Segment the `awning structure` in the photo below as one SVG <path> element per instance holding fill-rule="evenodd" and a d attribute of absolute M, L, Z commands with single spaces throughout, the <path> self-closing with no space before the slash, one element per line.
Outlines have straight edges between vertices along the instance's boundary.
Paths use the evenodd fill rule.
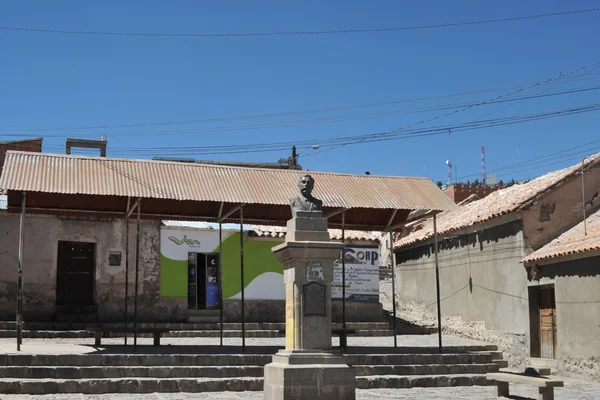
<path fill-rule="evenodd" d="M 236 211 L 244 204 L 244 221 L 251 224 L 283 225 L 291 218 L 290 199 L 296 196 L 298 178 L 307 173 L 315 178 L 314 196 L 323 200 L 325 216 L 329 218 L 331 228 L 339 228 L 342 223 L 341 213 L 345 210 L 345 225 L 347 229 L 384 231 L 402 224 L 412 210 L 425 210 L 442 211 L 455 209 L 456 205 L 428 178 L 396 177 L 250 168 L 229 166 L 52 154 L 9 151 L 6 156 L 3 174 L 0 180 L 0 189 L 8 190 L 8 212 L 20 212 L 22 193 L 27 192 L 26 205 L 28 213 L 68 215 L 88 215 L 122 218 L 129 202 L 142 198 L 141 219 L 197 220 L 215 222 L 220 216 L 224 222 L 238 222 Z"/>

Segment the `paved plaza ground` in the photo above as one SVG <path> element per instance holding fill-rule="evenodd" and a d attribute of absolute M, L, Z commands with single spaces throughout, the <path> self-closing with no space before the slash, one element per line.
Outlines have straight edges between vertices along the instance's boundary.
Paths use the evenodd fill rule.
<path fill-rule="evenodd" d="M 264 398 L 262 392 L 219 392 L 217 393 L 165 393 L 143 394 L 113 394 L 91 395 L 74 394 L 32 395 L 0 395 L 0 400 L 190 400 L 194 399 L 213 400 L 255 400 Z M 428 388 L 357 390 L 357 400 L 376 399 L 410 399 L 431 400 L 435 399 L 462 400 L 473 400 L 496 399 L 496 387 L 457 387 L 453 388 Z M 93 338 L 81 339 L 24 339 L 21 353 L 32 354 L 77 354 L 101 352 L 106 353 L 124 353 L 133 351 L 132 346 L 124 347 L 122 338 L 103 339 L 103 346 L 99 348 L 93 347 Z M 141 352 L 179 353 L 185 348 L 192 352 L 205 346 L 213 350 L 218 349 L 219 338 L 163 338 L 161 347 L 145 346 L 152 344 L 152 338 L 140 338 L 138 343 L 143 345 Z M 555 396 L 557 400 L 600 400 L 600 383 L 579 380 L 572 378 L 565 378 L 565 388 L 555 388 Z M 397 337 L 398 346 L 405 348 L 414 347 L 417 352 L 421 348 L 435 348 L 438 343 L 438 335 L 404 335 Z M 387 347 L 393 350 L 393 337 L 349 337 L 348 344 L 350 348 L 370 347 L 378 348 L 379 353 Z M 517 399 L 538 399 L 537 388 L 529 385 L 511 384 L 511 394 Z M 252 353 L 252 347 L 283 346 L 285 338 L 251 338 L 246 340 L 247 352 Z M 444 334 L 443 343 L 448 346 L 481 345 L 485 343 Z M 15 339 L 0 339 L 0 354 L 16 352 Z M 226 338 L 223 343 L 230 348 L 228 352 L 235 351 L 241 344 L 241 338 Z"/>
<path fill-rule="evenodd" d="M 263 398 L 262 392 L 210 392 L 208 393 L 165 393 L 143 394 L 113 394 L 91 395 L 72 394 L 58 395 L 43 395 L 39 396 L 27 395 L 0 395 L 0 399 L 5 400 L 191 400 L 195 399 L 210 400 L 258 400 Z M 497 399 L 495 387 L 457 387 L 453 388 L 433 388 L 357 390 L 357 400 L 385 400 L 398 399 L 403 400 L 408 399 L 431 400 L 437 399 L 448 400 L 484 400 Z M 565 387 L 555 389 L 555 399 L 560 400 L 595 400 L 600 399 L 600 384 L 579 382 L 570 380 L 565 382 Z M 511 385 L 511 394 L 513 399 L 538 399 L 537 388 L 527 385 L 516 385 Z"/>

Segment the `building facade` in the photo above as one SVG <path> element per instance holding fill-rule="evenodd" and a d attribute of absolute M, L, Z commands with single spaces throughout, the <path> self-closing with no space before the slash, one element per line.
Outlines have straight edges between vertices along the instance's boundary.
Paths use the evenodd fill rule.
<path fill-rule="evenodd" d="M 572 167 L 550 173 L 527 183 L 515 185 L 490 194 L 482 199 L 462 206 L 457 210 L 440 214 L 437 218 L 439 249 L 439 262 L 441 309 L 444 316 L 457 315 L 467 322 L 483 322 L 486 328 L 506 335 L 512 339 L 512 350 L 520 360 L 539 357 L 556 358 L 556 352 L 543 352 L 539 329 L 540 315 L 531 312 L 542 307 L 540 301 L 546 301 L 547 294 L 540 295 L 531 288 L 531 278 L 521 262 L 527 255 L 541 248 L 583 220 L 581 164 Z M 432 220 L 422 223 L 419 229 L 406 234 L 396 242 L 396 273 L 399 299 L 425 304 L 435 311 L 436 297 L 436 285 Z M 589 158 L 585 166 L 584 182 L 588 215 L 600 208 L 597 194 L 600 189 L 599 154 Z M 574 329 L 566 329 L 563 335 L 573 335 L 566 342 L 583 339 Z"/>
<path fill-rule="evenodd" d="M 244 286 L 245 322 L 284 322 L 284 304 L 283 267 L 270 249 L 284 241 L 285 229 L 275 227 L 248 227 L 241 233 L 238 225 L 226 224 L 222 234 L 222 254 L 219 245 L 219 232 L 211 224 L 173 221 L 140 221 L 140 259 L 136 259 L 136 223 L 130 223 L 128 240 L 124 235 L 126 222 L 122 219 L 102 218 L 73 218 L 26 214 L 23 259 L 24 296 L 24 320 L 70 319 L 78 316 L 100 321 L 121 321 L 125 320 L 126 296 L 129 319 L 133 318 L 136 269 L 138 263 L 138 320 L 152 322 L 186 322 L 203 310 L 219 310 L 219 279 L 222 279 L 224 320 L 241 321 L 241 291 Z M 382 316 L 378 296 L 379 255 L 376 235 L 350 231 L 347 255 L 347 320 L 369 321 Z M 0 320 L 12 320 L 16 313 L 19 215 L 0 211 L 0 264 L 5 272 L 0 279 Z M 241 239 L 244 244 L 244 278 L 242 282 L 240 248 Z M 331 230 L 332 240 L 339 240 L 337 230 Z M 129 246 L 129 257 L 126 261 L 126 246 Z M 336 275 L 341 281 L 341 272 Z"/>

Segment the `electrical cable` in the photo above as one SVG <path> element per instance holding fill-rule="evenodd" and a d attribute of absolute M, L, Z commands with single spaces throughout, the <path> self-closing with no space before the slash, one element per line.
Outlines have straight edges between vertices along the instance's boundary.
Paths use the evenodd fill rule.
<path fill-rule="evenodd" d="M 55 29 L 21 27 L 2 25 L 0 29 L 4 30 L 22 32 L 82 35 L 109 36 L 161 37 L 229 37 L 254 37 L 277 36 L 288 36 L 327 35 L 353 33 L 376 33 L 431 29 L 479 25 L 537 19 L 551 17 L 590 13 L 600 11 L 600 8 L 585 9 L 521 16 L 451 23 L 421 25 L 398 27 L 374 28 L 339 29 L 331 30 L 255 32 L 206 33 L 156 32 L 131 32 L 109 31 L 98 31 Z"/>

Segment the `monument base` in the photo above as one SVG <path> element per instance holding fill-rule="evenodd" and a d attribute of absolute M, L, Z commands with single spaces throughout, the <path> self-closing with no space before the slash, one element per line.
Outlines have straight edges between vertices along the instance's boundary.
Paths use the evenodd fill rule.
<path fill-rule="evenodd" d="M 264 400 L 298 400 L 302 399 L 315 400 L 355 400 L 356 379 L 354 370 L 345 363 L 344 357 L 338 354 L 327 352 L 292 350 L 283 350 L 274 355 L 272 363 L 265 365 L 264 372 Z"/>

